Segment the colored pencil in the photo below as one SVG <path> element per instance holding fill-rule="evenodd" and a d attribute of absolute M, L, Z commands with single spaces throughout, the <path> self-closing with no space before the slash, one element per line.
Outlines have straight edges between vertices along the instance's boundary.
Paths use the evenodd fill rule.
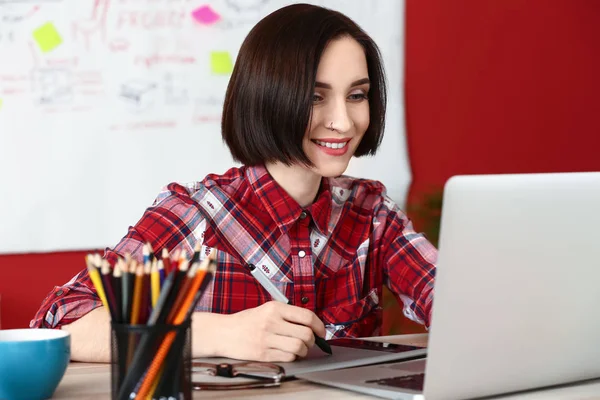
<path fill-rule="evenodd" d="M 165 271 L 165 275 L 167 275 L 168 276 L 171 272 L 171 261 L 169 255 L 168 249 L 165 247 L 162 251 L 161 258 L 163 262 Z"/>
<path fill-rule="evenodd" d="M 150 242 L 146 242 L 146 246 L 149 254 L 148 253 L 150 262 L 151 261 L 155 258 L 155 254 Z"/>
<path fill-rule="evenodd" d="M 174 271 L 175 275 L 173 284 L 173 288 L 177 288 L 177 290 L 171 290 L 159 315 L 158 319 L 158 323 L 169 323 L 169 318 L 173 309 L 173 307 L 177 302 L 179 296 L 184 296 L 184 292 L 180 290 L 182 283 L 186 278 L 189 262 L 187 259 L 183 258 L 181 261 L 178 269 Z"/>
<path fill-rule="evenodd" d="M 150 252 L 149 245 L 150 244 L 146 243 L 142 245 L 142 261 L 143 265 L 146 265 L 150 260 Z"/>
<path fill-rule="evenodd" d="M 134 279 L 134 275 L 130 272 L 130 261 L 131 260 L 127 261 L 127 257 L 125 260 L 119 260 L 121 265 L 122 273 L 121 283 L 122 309 L 122 322 L 128 324 L 130 323 L 131 307 L 133 293 L 132 292 L 132 284 Z"/>
<path fill-rule="evenodd" d="M 119 373 L 117 380 L 119 399 L 140 398 L 151 398 L 162 391 L 176 393 L 180 391 L 179 373 L 182 361 L 180 351 L 184 345 L 195 307 L 212 278 L 216 264 L 214 251 L 200 263 L 202 243 L 195 243 L 193 254 L 189 260 L 184 249 L 176 249 L 170 258 L 168 248 L 162 248 L 160 259 L 156 257 L 149 242 L 142 245 L 142 262 L 134 260 L 129 253 L 117 258 L 114 268 L 98 254 L 87 254 L 85 260 L 89 276 L 103 305 L 110 314 L 113 324 L 140 325 L 154 326 L 158 324 L 168 324 L 167 328 L 160 327 L 144 330 L 129 330 L 124 336 L 116 335 L 118 355 Z"/>
<path fill-rule="evenodd" d="M 164 341 L 161 344 L 152 362 L 140 388 L 135 397 L 144 398 L 150 394 L 149 391 L 153 384 L 167 354 L 176 337 L 176 333 L 172 331 L 166 334 Z M 215 263 L 214 252 L 210 252 L 212 254 L 203 261 L 198 272 L 205 271 L 202 273 L 197 273 L 194 277 L 190 290 L 185 299 L 180 309 L 175 316 L 172 323 L 179 326 L 184 320 L 190 307 L 194 307 L 193 301 L 198 298 L 196 295 L 206 271 L 210 267 Z"/>
<path fill-rule="evenodd" d="M 170 306 L 170 312 L 167 318 L 167 323 L 171 323 L 171 321 L 174 317 L 177 311 L 181 306 L 185 298 L 187 292 L 190 288 L 191 283 L 192 285 L 193 278 L 198 268 L 199 263 L 197 262 L 191 266 L 181 280 L 179 284 L 181 288 L 178 292 L 175 300 Z"/>
<path fill-rule="evenodd" d="M 197 292 L 193 302 L 194 306 L 189 309 L 187 314 L 185 318 L 186 320 L 192 317 L 192 315 L 195 310 L 196 305 L 202 296 L 206 289 L 206 288 L 211 282 L 215 271 L 216 263 L 213 262 L 207 270 L 200 286 Z"/>
<path fill-rule="evenodd" d="M 159 277 L 159 294 L 162 287 L 162 286 L 167 275 L 164 267 L 164 263 L 162 259 L 159 259 L 157 262 L 157 266 Z"/>
<path fill-rule="evenodd" d="M 150 313 L 151 305 L 151 260 L 143 267 L 142 291 L 140 305 L 140 312 L 138 322 L 140 324 L 146 324 L 147 320 Z"/>
<path fill-rule="evenodd" d="M 117 305 L 114 291 L 113 286 L 111 270 L 108 261 L 102 260 L 100 272 L 101 274 L 101 278 L 105 293 L 110 314 L 112 320 L 117 321 L 119 318 L 117 312 Z"/>
<path fill-rule="evenodd" d="M 123 322 L 122 303 L 122 277 L 123 273 L 122 268 L 122 259 L 119 258 L 113 269 L 113 287 L 115 299 L 115 306 L 116 322 L 121 323 Z"/>
<path fill-rule="evenodd" d="M 121 399 L 127 399 L 131 391 L 139 389 L 136 384 L 147 369 L 149 363 L 152 359 L 153 354 L 147 350 L 154 341 L 156 335 L 149 335 L 147 339 L 137 347 L 135 354 L 129 353 L 128 360 L 129 370 L 121 385 L 118 398 Z M 167 319 L 171 309 L 178 296 L 182 292 L 179 288 L 181 283 L 187 272 L 189 262 L 185 256 L 185 252 L 179 252 L 179 264 L 178 268 L 173 270 L 168 278 L 172 281 L 169 287 L 163 289 L 165 298 L 160 300 L 161 306 L 152 312 L 157 314 L 151 316 L 152 321 L 152 325 L 168 323 Z"/>
<path fill-rule="evenodd" d="M 141 322 L 139 322 L 142 297 L 143 274 L 144 274 L 142 265 L 137 265 L 137 267 L 133 295 L 131 317 L 130 325 L 136 325 Z M 129 342 L 127 356 L 127 366 L 130 367 L 133 356 L 136 342 L 136 334 L 129 334 Z"/>
<path fill-rule="evenodd" d="M 107 301 L 102 282 L 100 275 L 97 269 L 93 264 L 92 256 L 86 257 L 86 261 L 88 273 L 92 282 L 101 301 L 107 312 L 111 312 Z"/>
<path fill-rule="evenodd" d="M 152 309 L 156 306 L 157 301 L 160 294 L 160 277 L 158 269 L 158 261 L 155 259 L 153 259 L 151 269 L 150 275 L 151 281 L 151 295 Z"/>
<path fill-rule="evenodd" d="M 195 263 L 200 261 L 200 254 L 202 247 L 202 243 L 199 241 L 195 243 L 194 249 L 194 253 L 192 258 L 190 261 L 190 265 L 192 265 Z"/>
<path fill-rule="evenodd" d="M 127 394 L 145 372 L 151 360 L 153 355 L 150 349 L 153 345 L 159 335 L 157 332 L 150 330 L 149 333 L 143 336 L 138 344 L 129 364 L 129 370 L 120 385 L 123 396 L 119 396 L 120 399 Z M 176 271 L 174 271 L 165 279 L 165 284 L 158 300 L 157 305 L 153 310 L 148 321 L 148 326 L 154 326 L 157 322 L 162 309 L 171 290 L 176 291 L 178 289 L 172 286 L 176 275 Z"/>
<path fill-rule="evenodd" d="M 144 271 L 142 265 L 137 265 L 134 287 L 132 303 L 131 320 L 130 324 L 135 325 L 139 323 L 139 319 L 141 306 L 142 296 Z"/>
<path fill-rule="evenodd" d="M 167 276 L 161 290 L 161 292 L 156 305 L 153 309 L 151 314 L 148 320 L 148 325 L 155 325 L 161 312 L 164 307 L 172 287 L 176 273 L 175 271 L 171 271 L 173 272 Z"/>

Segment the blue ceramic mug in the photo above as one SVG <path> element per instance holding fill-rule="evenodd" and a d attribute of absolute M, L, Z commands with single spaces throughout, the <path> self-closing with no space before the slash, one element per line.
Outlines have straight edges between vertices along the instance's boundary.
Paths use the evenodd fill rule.
<path fill-rule="evenodd" d="M 38 400 L 51 398 L 64 374 L 70 359 L 70 335 L 67 331 L 47 329 L 11 329 L 7 330 L 0 330 L 0 400 Z"/>

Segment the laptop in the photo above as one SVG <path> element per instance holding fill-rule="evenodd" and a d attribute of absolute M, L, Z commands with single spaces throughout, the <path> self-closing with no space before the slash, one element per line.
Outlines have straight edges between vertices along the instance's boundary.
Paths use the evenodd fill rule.
<path fill-rule="evenodd" d="M 299 375 L 303 379 L 392 399 L 461 399 L 505 394 L 586 380 L 600 377 L 600 173 L 566 173 L 457 176 L 450 179 L 445 186 L 440 236 L 438 266 L 427 359 Z"/>

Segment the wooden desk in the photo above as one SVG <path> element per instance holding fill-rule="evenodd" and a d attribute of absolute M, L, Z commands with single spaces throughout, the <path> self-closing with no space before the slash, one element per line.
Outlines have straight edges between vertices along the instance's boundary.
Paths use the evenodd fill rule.
<path fill-rule="evenodd" d="M 369 399 L 370 397 L 351 392 L 323 386 L 302 381 L 297 381 L 284 382 L 280 388 L 200 392 L 196 390 L 193 394 L 193 399 L 240 399 L 244 398 L 277 399 L 283 396 L 290 399 L 302 399 L 313 400 L 319 396 L 328 400 L 341 399 Z M 110 369 L 108 364 L 71 363 L 52 399 L 110 399 Z M 419 334 L 415 335 L 402 335 L 373 338 L 371 340 L 386 341 L 401 344 L 411 344 L 421 346 L 427 346 L 427 334 Z"/>
<path fill-rule="evenodd" d="M 363 399 L 376 399 L 369 396 L 319 385 L 299 380 L 288 382 L 284 382 L 280 388 L 241 390 L 225 391 L 193 392 L 193 399 L 272 399 L 311 400 L 318 398 L 325 398 L 329 400 L 348 399 L 352 400 Z M 64 376 L 52 399 L 110 399 L 110 370 L 108 364 L 71 363 Z M 552 400 L 583 399 L 590 400 L 595 399 L 600 400 L 600 379 L 589 383 L 510 396 L 496 397 L 505 400 Z M 427 334 L 417 334 L 415 335 L 402 335 L 371 338 L 372 340 L 383 341 L 400 344 L 409 344 L 427 346 Z"/>

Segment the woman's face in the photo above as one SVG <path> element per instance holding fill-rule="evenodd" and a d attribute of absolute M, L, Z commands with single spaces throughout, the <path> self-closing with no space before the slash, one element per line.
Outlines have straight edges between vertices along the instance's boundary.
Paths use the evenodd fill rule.
<path fill-rule="evenodd" d="M 311 120 L 303 142 L 303 150 L 314 165 L 312 170 L 322 176 L 333 177 L 342 175 L 370 123 L 368 94 L 370 86 L 366 58 L 363 48 L 352 38 L 345 37 L 331 42 L 325 49 L 320 60 L 317 72 Z"/>

